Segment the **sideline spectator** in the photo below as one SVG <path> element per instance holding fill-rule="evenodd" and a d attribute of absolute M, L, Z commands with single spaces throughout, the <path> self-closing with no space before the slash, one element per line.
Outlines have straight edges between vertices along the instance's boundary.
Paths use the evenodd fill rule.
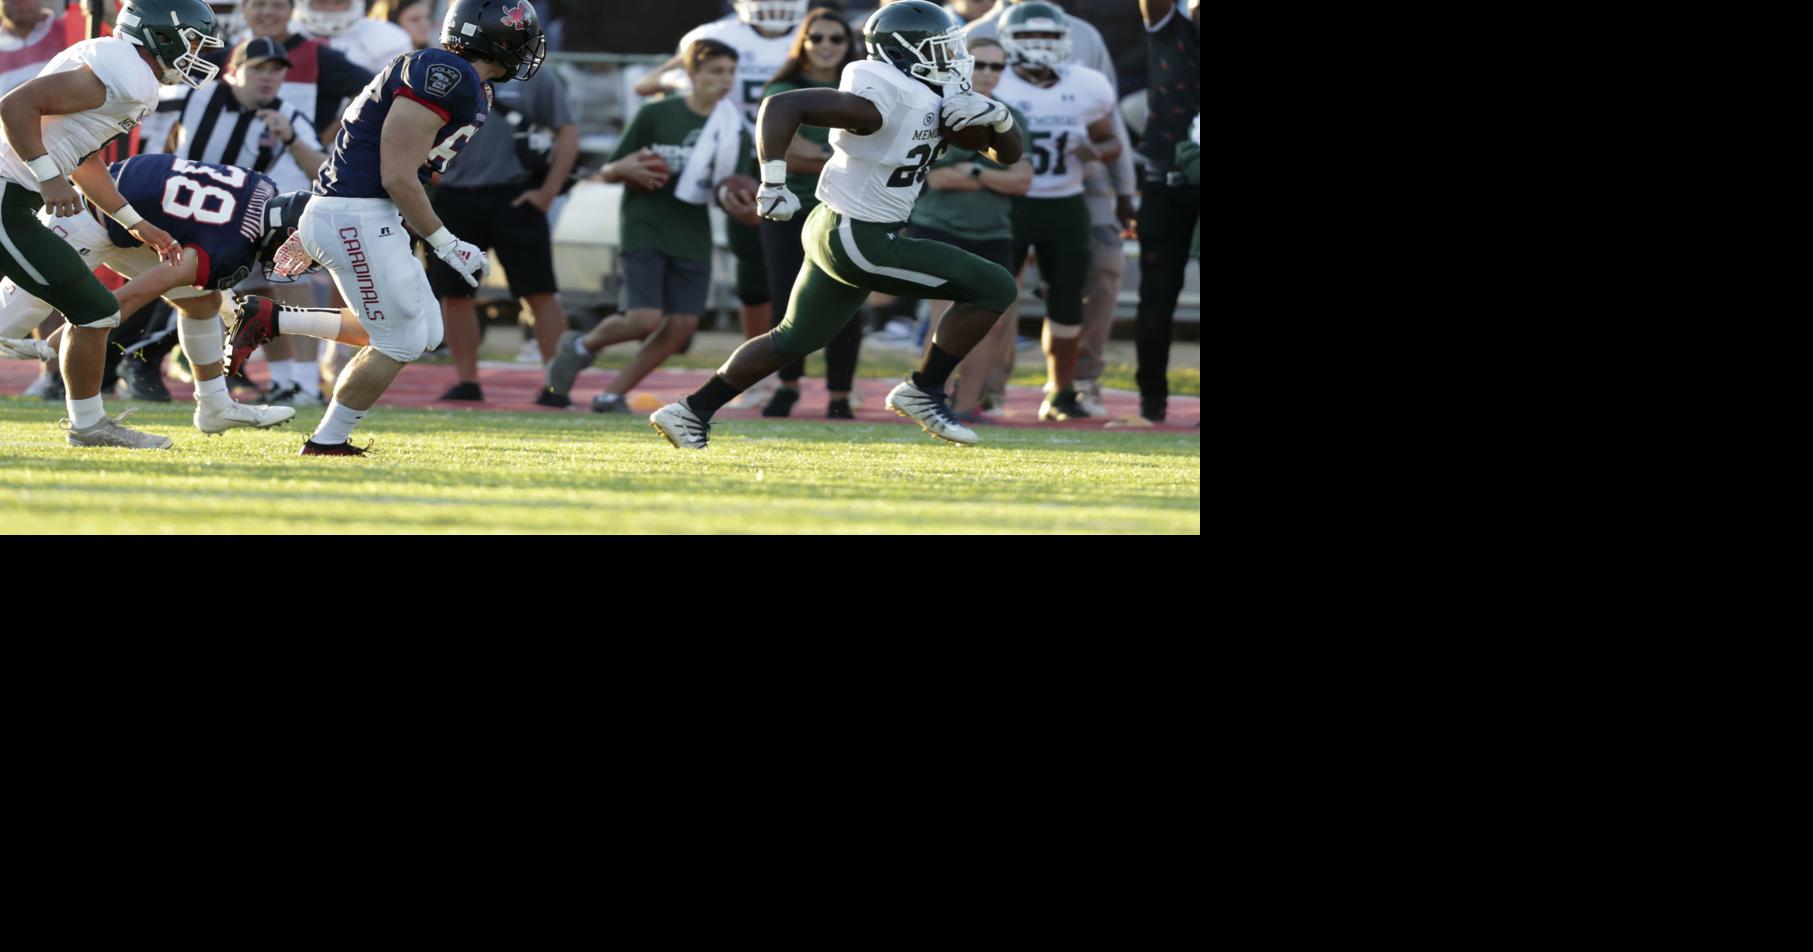
<path fill-rule="evenodd" d="M 961 19 L 965 24 L 972 23 L 984 16 L 994 9 L 996 5 L 996 0 L 953 0 L 944 5 L 944 9 Z"/>
<path fill-rule="evenodd" d="M 953 147 L 930 168 L 925 189 L 914 207 L 906 236 L 949 243 L 1011 270 L 1014 266 L 1013 201 L 1027 192 L 1034 180 L 1034 166 L 1024 158 L 1010 168 L 977 153 Z M 1017 305 L 1004 313 L 981 343 L 960 363 L 952 408 L 964 423 L 991 423 L 979 406 L 982 390 L 992 368 L 1000 362 L 1003 348 L 1011 358 L 1019 311 Z M 992 98 L 1006 68 L 1006 55 L 1000 43 L 992 38 L 978 38 L 968 45 L 974 60 L 973 84 L 975 93 Z M 928 344 L 950 302 L 936 304 Z M 1025 116 L 1011 106 L 1017 128 L 1027 129 Z"/>
<path fill-rule="evenodd" d="M 999 38 L 1011 66 L 996 89 L 996 100 L 1017 108 L 1027 117 L 1026 132 L 1035 172 L 1032 189 L 1014 202 L 1015 271 L 1024 265 L 1030 251 L 1037 250 L 1040 276 L 1048 288 L 1043 338 L 1048 370 L 1046 397 L 1038 413 L 1041 420 L 1064 421 L 1092 416 L 1077 398 L 1076 369 L 1084 331 L 1084 293 L 1092 258 L 1089 211 L 1083 178 L 1086 163 L 1116 160 L 1121 146 L 1113 120 L 1117 102 L 1111 82 L 1099 72 L 1071 62 L 1071 34 L 1066 15 L 1052 3 L 1036 1 L 1014 4 L 999 20 Z"/>
<path fill-rule="evenodd" d="M 753 194 L 728 193 L 720 186 L 731 174 L 747 170 L 753 151 L 734 100 L 726 100 L 736 82 L 738 53 L 732 47 L 714 40 L 698 40 L 688 49 L 685 64 L 693 87 L 687 95 L 648 103 L 635 114 L 601 179 L 623 184 L 621 266 L 624 278 L 623 310 L 583 336 L 574 331 L 564 335 L 547 371 L 547 387 L 536 402 L 548 406 L 568 406 L 574 380 L 609 345 L 630 340 L 646 341 L 631 363 L 591 405 L 595 412 L 628 413 L 626 394 L 681 347 L 696 329 L 710 292 L 713 243 L 708 207 L 712 186 L 703 196 L 680 193 L 681 184 L 713 183 L 727 212 L 752 225 L 757 219 Z"/>
<path fill-rule="evenodd" d="M 816 194 L 820 172 L 832 155 L 828 129 L 802 126 L 788 155 L 788 188 L 801 199 L 802 208 L 789 222 L 761 221 L 760 229 L 770 288 L 791 288 L 805 265 L 802 237 L 807 215 L 819 203 Z M 837 88 L 846 65 L 859 59 L 859 40 L 848 24 L 831 10 L 821 9 L 810 12 L 794 39 L 788 59 L 765 90 L 765 96 L 803 88 Z M 850 321 L 826 347 L 827 418 L 854 419 L 849 401 L 862 341 L 863 323 L 860 319 Z M 780 385 L 763 410 L 763 417 L 787 417 L 800 396 L 799 383 L 806 369 L 803 358 L 779 370 Z M 778 328 L 785 311 L 777 310 L 771 323 Z"/>
<path fill-rule="evenodd" d="M 36 77 L 43 66 L 70 45 L 70 18 L 80 21 L 82 17 L 78 9 L 68 7 L 57 13 L 47 6 L 58 5 L 57 0 L 4 0 L 0 4 L 0 92 L 9 91 Z M 23 393 L 28 396 L 38 396 L 48 400 L 61 401 L 64 397 L 62 380 L 55 361 L 41 363 L 40 376 Z M 45 320 L 36 334 L 45 340 L 63 322 L 60 314 Z"/>
<path fill-rule="evenodd" d="M 1111 335 L 1126 268 L 1123 238 L 1130 234 L 1137 214 L 1134 199 L 1138 187 L 1132 142 L 1118 108 L 1112 118 L 1122 151 L 1112 163 L 1088 162 L 1084 172 L 1085 197 L 1090 219 L 1091 261 L 1083 289 L 1084 311 L 1083 332 L 1075 372 L 1079 404 L 1090 415 L 1107 415 L 1101 400 L 1101 376 L 1106 367 L 1105 350 Z M 1096 26 L 1072 14 L 1068 19 L 1073 62 L 1103 74 L 1113 87 L 1119 83 L 1117 63 Z M 997 37 L 1000 18 L 1020 0 L 1003 0 L 966 27 L 967 38 Z"/>
<path fill-rule="evenodd" d="M 395 57 L 416 49 L 408 31 L 383 17 L 367 16 L 363 0 L 296 0 L 295 26 L 313 37 L 327 40 L 331 47 L 343 53 L 356 65 L 374 74 L 384 68 Z"/>
<path fill-rule="evenodd" d="M 527 81 L 496 84 L 491 118 L 466 145 L 461 161 L 450 165 L 432 199 L 436 213 L 455 236 L 485 250 L 495 249 L 508 278 L 511 294 L 529 308 L 544 365 L 553 358 L 568 323 L 554 275 L 549 208 L 563 191 L 579 154 L 579 133 L 568 106 L 565 87 L 553 70 L 539 70 Z M 440 399 L 459 401 L 483 401 L 478 371 L 480 333 L 475 304 L 476 289 L 437 256 L 428 260 L 429 280 L 442 305 L 446 339 L 459 379 Z M 524 143 L 534 130 L 553 130 L 555 144 L 551 161 L 539 169 L 526 160 Z"/>
<path fill-rule="evenodd" d="M 367 16 L 394 24 L 404 30 L 409 37 L 412 49 L 418 50 L 427 48 L 433 40 L 435 22 L 432 18 L 428 0 L 376 0 L 371 6 Z M 550 34 L 550 50 L 556 49 Z"/>
<path fill-rule="evenodd" d="M 1176 303 L 1183 287 L 1192 239 L 1200 214 L 1200 191 L 1176 165 L 1177 146 L 1188 138 L 1192 122 L 1200 111 L 1199 9 L 1193 0 L 1187 19 L 1172 0 L 1140 0 L 1150 47 L 1149 117 L 1141 149 L 1148 163 L 1138 226 L 1141 249 L 1141 283 L 1137 327 L 1138 381 L 1141 397 L 1140 417 L 1127 423 L 1160 423 L 1165 419 L 1168 385 L 1167 372 Z"/>

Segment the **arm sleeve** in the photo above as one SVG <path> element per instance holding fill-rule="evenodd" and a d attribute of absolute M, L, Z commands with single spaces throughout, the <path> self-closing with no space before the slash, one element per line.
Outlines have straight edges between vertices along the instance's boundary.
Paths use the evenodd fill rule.
<path fill-rule="evenodd" d="M 396 95 L 416 102 L 437 113 L 446 123 L 468 124 L 476 115 L 479 97 L 483 96 L 482 85 L 469 65 L 442 51 L 427 51 L 406 63 L 399 75 L 400 83 Z"/>
<path fill-rule="evenodd" d="M 839 89 L 868 100 L 874 104 L 883 117 L 885 128 L 887 117 L 898 107 L 899 93 L 891 78 L 880 72 L 883 67 L 869 61 L 858 61 L 845 69 Z M 896 77 L 899 73 L 887 67 Z"/>
<path fill-rule="evenodd" d="M 87 50 L 81 60 L 105 86 L 109 101 L 128 102 L 157 102 L 159 86 L 156 79 L 138 57 L 135 47 L 121 41 L 98 43 Z"/>

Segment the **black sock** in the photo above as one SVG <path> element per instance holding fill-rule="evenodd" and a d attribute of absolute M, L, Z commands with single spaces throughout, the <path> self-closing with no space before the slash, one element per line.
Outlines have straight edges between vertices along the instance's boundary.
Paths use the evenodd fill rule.
<path fill-rule="evenodd" d="M 727 403 L 741 392 L 724 381 L 722 377 L 715 375 L 695 393 L 685 398 L 685 402 L 692 411 L 703 420 L 708 420 Z"/>
<path fill-rule="evenodd" d="M 949 377 L 961 361 L 961 357 L 950 354 L 934 343 L 930 348 L 920 370 L 911 375 L 914 384 L 928 393 L 942 392 Z"/>

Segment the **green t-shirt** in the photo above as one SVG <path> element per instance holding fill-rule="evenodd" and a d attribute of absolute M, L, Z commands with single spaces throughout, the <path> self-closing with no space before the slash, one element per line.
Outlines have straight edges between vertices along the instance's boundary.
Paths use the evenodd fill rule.
<path fill-rule="evenodd" d="M 799 214 L 810 213 L 819 203 L 816 193 L 820 175 L 816 174 L 790 173 L 787 179 L 788 188 L 800 199 L 802 207 Z M 801 73 L 790 79 L 772 83 L 765 90 L 765 97 L 798 89 L 823 88 L 837 88 L 838 83 L 817 83 Z M 820 145 L 828 145 L 830 129 L 802 125 L 797 132 L 802 138 Z"/>
<path fill-rule="evenodd" d="M 712 254 L 712 237 L 708 207 L 680 201 L 675 195 L 679 179 L 709 118 L 695 113 L 680 96 L 644 105 L 633 118 L 610 161 L 615 162 L 650 147 L 665 160 L 671 172 L 666 187 L 652 193 L 626 187 L 621 204 L 622 252 L 657 251 L 671 258 L 710 261 Z"/>
<path fill-rule="evenodd" d="M 946 232 L 976 241 L 993 241 L 1013 238 L 1012 197 L 988 190 L 959 192 L 934 189 L 928 183 L 923 189 L 913 209 L 911 224 Z M 965 162 L 973 162 L 991 170 L 1002 170 L 1006 167 L 978 153 L 952 147 L 930 167 L 934 170 Z M 1023 114 L 1010 107 L 1018 129 L 1026 129 Z"/>

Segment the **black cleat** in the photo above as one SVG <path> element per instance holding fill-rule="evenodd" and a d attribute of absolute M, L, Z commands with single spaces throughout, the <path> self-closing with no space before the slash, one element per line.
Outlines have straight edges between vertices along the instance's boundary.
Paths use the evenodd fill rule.
<path fill-rule="evenodd" d="M 480 384 L 473 382 L 459 382 L 439 397 L 440 401 L 458 401 L 481 402 L 485 399 Z"/>
<path fill-rule="evenodd" d="M 304 456 L 364 456 L 373 444 L 369 443 L 363 448 L 359 448 L 348 442 L 341 444 L 320 444 L 310 440 L 305 442 L 299 455 Z"/>
<path fill-rule="evenodd" d="M 537 397 L 534 402 L 536 405 L 553 408 L 569 408 L 573 405 L 569 395 L 545 389 Z"/>
<path fill-rule="evenodd" d="M 158 365 L 135 354 L 123 355 L 117 365 L 116 371 L 129 390 L 129 399 L 142 402 L 170 402 L 172 397 L 163 381 Z M 161 353 L 158 360 L 161 364 Z"/>
<path fill-rule="evenodd" d="M 790 416 L 792 408 L 800 398 L 800 392 L 798 388 L 792 386 L 782 385 L 776 389 L 773 395 L 762 411 L 762 416 L 768 418 L 785 418 Z"/>
<path fill-rule="evenodd" d="M 828 402 L 826 419 L 849 420 L 854 420 L 855 416 L 848 399 L 835 399 Z"/>

